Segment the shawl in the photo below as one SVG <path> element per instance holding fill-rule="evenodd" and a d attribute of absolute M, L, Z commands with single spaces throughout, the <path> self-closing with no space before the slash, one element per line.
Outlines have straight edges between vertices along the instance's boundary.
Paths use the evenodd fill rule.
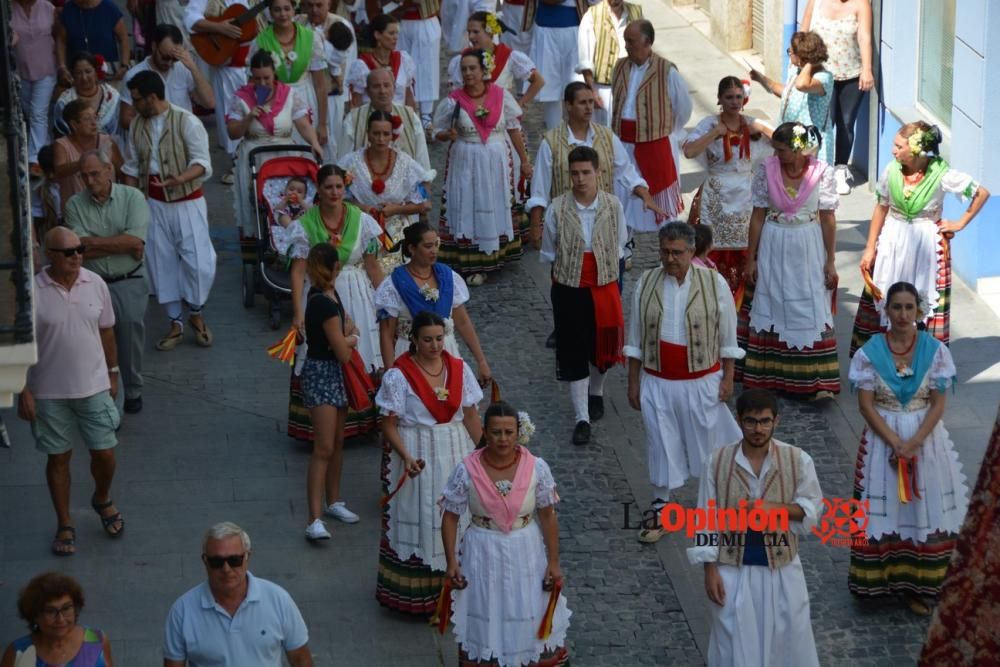
<path fill-rule="evenodd" d="M 486 449 L 477 449 L 463 460 L 481 502 L 490 517 L 504 533 L 509 533 L 515 521 L 520 515 L 522 505 L 532 482 L 536 459 L 526 448 L 520 447 L 521 456 L 510 493 L 505 497 L 501 495 L 483 467 L 481 460 Z"/>
<path fill-rule="evenodd" d="M 438 424 L 445 424 L 450 422 L 462 405 L 464 363 L 461 358 L 453 356 L 442 350 L 442 358 L 447 374 L 443 398 L 433 389 L 408 351 L 397 358 L 395 365 L 403 374 L 412 389 Z"/>
<path fill-rule="evenodd" d="M 934 357 L 941 343 L 931 335 L 923 331 L 918 331 L 915 350 L 911 361 L 912 375 L 905 377 L 899 377 L 885 334 L 880 334 L 871 338 L 862 348 L 878 375 L 894 394 L 899 402 L 904 407 L 908 404 L 922 384 L 924 378 L 929 370 Z"/>
<path fill-rule="evenodd" d="M 452 91 L 449 95 L 468 115 L 484 144 L 488 141 L 490 135 L 498 124 L 502 116 L 504 97 L 504 90 L 500 87 L 486 81 L 486 90 L 482 107 L 478 107 L 469 95 L 461 88 Z M 477 108 L 485 108 L 488 113 L 481 117 L 477 114 Z"/>
<path fill-rule="evenodd" d="M 432 311 L 444 319 L 451 318 L 452 305 L 454 292 L 453 273 L 449 267 L 440 263 L 435 263 L 432 267 L 438 286 L 438 297 L 436 301 L 427 299 L 422 293 L 410 273 L 406 270 L 405 265 L 396 267 L 390 275 L 394 287 L 413 318 L 422 311 Z"/>
<path fill-rule="evenodd" d="M 894 160 L 889 163 L 887 176 L 889 193 L 893 204 L 905 217 L 907 221 L 912 221 L 927 205 L 937 190 L 941 180 L 949 168 L 948 162 L 940 158 L 929 161 L 924 177 L 911 191 L 907 198 L 901 166 L 898 161 Z"/>
<path fill-rule="evenodd" d="M 345 212 L 345 219 L 340 240 L 335 244 L 340 262 L 342 266 L 346 265 L 358 240 L 361 227 L 361 211 L 357 206 L 344 202 Z M 308 239 L 310 247 L 331 241 L 331 236 L 323 221 L 320 212 L 320 207 L 318 203 L 308 210 L 298 221 L 302 226 Z"/>
<path fill-rule="evenodd" d="M 507 64 L 511 54 L 512 50 L 509 46 L 503 43 L 499 43 L 495 47 L 492 53 L 494 57 L 494 68 L 490 75 L 491 81 L 497 81 Z"/>
<path fill-rule="evenodd" d="M 268 26 L 258 34 L 256 40 L 259 48 L 277 56 L 275 64 L 275 73 L 278 80 L 288 84 L 293 84 L 298 82 L 306 71 L 311 61 L 314 35 L 314 30 L 295 24 L 295 40 L 293 49 L 286 58 L 282 47 L 274 33 L 273 25 Z M 290 69 L 288 60 L 292 63 Z"/>
<path fill-rule="evenodd" d="M 281 81 L 276 81 L 273 97 L 269 105 L 269 111 L 258 116 L 257 120 L 267 131 L 270 135 L 274 136 L 274 119 L 283 109 L 289 95 L 290 87 Z M 249 83 L 237 89 L 235 94 L 252 110 L 258 106 L 254 85 Z"/>
<path fill-rule="evenodd" d="M 394 50 L 390 53 L 389 68 L 392 73 L 394 83 L 396 82 L 401 65 L 401 51 Z M 371 53 L 363 53 L 358 56 L 366 65 L 371 70 L 375 70 L 383 67 L 383 65 L 377 61 Z"/>
<path fill-rule="evenodd" d="M 796 214 L 818 184 L 823 172 L 823 165 L 815 159 L 810 157 L 806 168 L 806 172 L 794 200 L 789 195 L 785 188 L 781 173 L 780 163 L 776 155 L 764 159 L 764 166 L 767 178 L 768 188 L 771 199 L 785 215 L 791 216 Z"/>

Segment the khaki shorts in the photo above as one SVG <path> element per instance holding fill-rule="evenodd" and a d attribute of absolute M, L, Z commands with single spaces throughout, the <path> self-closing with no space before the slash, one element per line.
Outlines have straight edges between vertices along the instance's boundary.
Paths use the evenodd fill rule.
<path fill-rule="evenodd" d="M 74 432 L 78 430 L 88 448 L 92 450 L 110 449 L 117 445 L 116 431 L 122 419 L 108 390 L 89 397 L 76 399 L 36 399 L 36 418 L 30 425 L 36 444 L 36 449 L 48 455 L 64 454 L 72 449 Z"/>

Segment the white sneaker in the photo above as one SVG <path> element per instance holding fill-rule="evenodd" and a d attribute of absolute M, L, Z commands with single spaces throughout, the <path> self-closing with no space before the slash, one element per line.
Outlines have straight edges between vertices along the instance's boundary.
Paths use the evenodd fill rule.
<path fill-rule="evenodd" d="M 838 195 L 848 195 L 851 191 L 851 187 L 849 182 L 850 176 L 850 171 L 848 166 L 844 165 L 837 165 L 835 168 L 835 174 L 836 188 Z"/>
<path fill-rule="evenodd" d="M 347 509 L 346 504 L 342 501 L 338 501 L 328 506 L 325 512 L 326 515 L 337 519 L 345 523 L 352 524 L 359 522 L 359 516 Z"/>
<path fill-rule="evenodd" d="M 314 541 L 326 540 L 331 539 L 331 535 L 322 520 L 316 519 L 308 526 L 305 532 L 307 540 Z"/>

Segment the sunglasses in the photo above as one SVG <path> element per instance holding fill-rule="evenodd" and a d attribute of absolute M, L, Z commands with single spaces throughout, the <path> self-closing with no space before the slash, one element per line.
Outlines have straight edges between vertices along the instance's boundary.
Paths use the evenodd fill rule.
<path fill-rule="evenodd" d="M 72 248 L 48 248 L 49 251 L 56 253 L 61 253 L 64 257 L 69 258 L 73 257 L 75 254 L 84 255 L 87 249 L 85 245 L 82 244 Z"/>
<path fill-rule="evenodd" d="M 221 569 L 227 563 L 232 570 L 242 566 L 247 554 L 238 554 L 240 555 L 222 556 L 211 556 L 203 555 L 204 562 L 211 568 L 216 570 Z"/>

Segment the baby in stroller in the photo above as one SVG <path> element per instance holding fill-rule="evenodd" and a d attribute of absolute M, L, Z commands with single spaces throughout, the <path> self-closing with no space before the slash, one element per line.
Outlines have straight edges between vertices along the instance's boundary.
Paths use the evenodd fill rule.
<path fill-rule="evenodd" d="M 295 220 L 301 217 L 308 209 L 306 202 L 306 196 L 308 187 L 305 179 L 300 177 L 290 177 L 286 185 L 284 196 L 274 210 L 274 216 L 280 226 L 286 229 Z"/>

